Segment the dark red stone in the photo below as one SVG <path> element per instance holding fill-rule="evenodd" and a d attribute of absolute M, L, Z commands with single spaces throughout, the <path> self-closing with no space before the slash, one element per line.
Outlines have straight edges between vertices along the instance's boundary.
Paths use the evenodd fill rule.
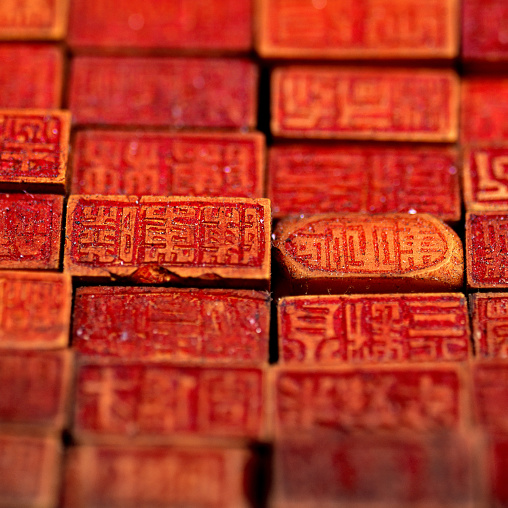
<path fill-rule="evenodd" d="M 88 356 L 179 361 L 178 362 L 264 365 L 268 360 L 268 351 L 270 300 L 268 293 L 251 291 L 119 287 L 84 287 L 77 289 L 74 305 L 73 326 L 73 348 L 82 355 Z"/>
<path fill-rule="evenodd" d="M 457 152 L 448 148 L 390 148 L 369 146 L 360 148 L 349 145 L 329 147 L 300 144 L 273 146 L 269 151 L 268 167 L 269 187 L 268 194 L 271 200 L 274 216 L 279 217 L 296 214 L 339 212 L 355 212 L 384 213 L 391 212 L 430 213 L 446 221 L 458 221 L 461 214 Z"/>
<path fill-rule="evenodd" d="M 136 57 L 97 57 L 79 56 L 72 59 L 69 88 L 69 107 L 77 124 L 97 124 L 131 126 L 189 127 L 243 129 L 255 127 L 257 120 L 257 67 L 251 62 L 244 59 Z"/>
<path fill-rule="evenodd" d="M 0 269 L 58 269 L 60 260 L 60 246 L 62 221 L 63 201 L 63 196 L 24 194 L 0 194 Z"/>
<path fill-rule="evenodd" d="M 0 48 L 0 108 L 59 108 L 61 104 L 61 98 L 63 86 L 63 55 L 60 48 L 52 45 L 18 44 L 9 44 L 1 43 Z"/>
<path fill-rule="evenodd" d="M 117 360 L 116 363 L 97 362 L 84 364 L 78 367 L 73 432 L 80 441 L 138 440 L 153 442 L 164 442 L 184 438 L 209 437 L 258 439 L 264 434 L 264 371 L 259 368 L 223 367 L 193 367 L 177 366 L 162 362 L 125 363 Z"/>
<path fill-rule="evenodd" d="M 126 132 L 115 130 L 86 130 L 77 132 L 73 148 L 72 177 L 71 193 L 78 194 L 166 195 L 244 197 L 258 198 L 264 196 L 264 137 L 259 133 L 216 133 L 209 131 L 200 133 L 182 132 L 150 132 L 142 131 Z"/>
<path fill-rule="evenodd" d="M 68 397 L 71 379 L 72 357 L 70 352 L 66 350 L 55 352 L 37 352 L 3 351 L 0 355 L 0 427 L 41 432 L 52 432 L 61 431 L 67 422 L 67 411 Z"/>
<path fill-rule="evenodd" d="M 68 41 L 74 49 L 91 48 L 105 48 L 159 49 L 197 50 L 201 52 L 236 51 L 249 51 L 252 44 L 252 0 L 172 0 L 168 2 L 157 0 L 73 0 L 71 4 Z"/>
<path fill-rule="evenodd" d="M 308 296 L 284 298 L 279 300 L 278 310 L 279 322 L 278 328 L 281 359 L 285 364 L 318 365 L 328 365 L 401 362 L 408 363 L 427 361 L 437 362 L 448 361 L 467 361 L 470 357 L 469 330 L 467 302 L 463 294 L 443 293 L 434 294 L 349 295 L 345 296 Z"/>

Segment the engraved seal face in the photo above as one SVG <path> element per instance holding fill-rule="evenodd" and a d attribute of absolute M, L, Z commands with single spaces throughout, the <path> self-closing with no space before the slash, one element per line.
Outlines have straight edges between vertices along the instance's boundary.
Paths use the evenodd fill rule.
<path fill-rule="evenodd" d="M 378 217 L 356 215 L 352 217 L 343 216 L 327 217 L 309 222 L 292 232 L 286 239 L 284 245 L 289 255 L 302 266 L 312 271 L 319 271 L 324 273 L 365 274 L 404 274 L 435 266 L 444 261 L 448 252 L 448 243 L 446 237 L 437 225 L 426 219 L 400 216 L 386 217 Z"/>

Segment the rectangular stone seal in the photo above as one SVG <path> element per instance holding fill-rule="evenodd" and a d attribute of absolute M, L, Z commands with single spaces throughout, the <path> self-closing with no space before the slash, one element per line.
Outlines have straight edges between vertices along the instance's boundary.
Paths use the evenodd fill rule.
<path fill-rule="evenodd" d="M 440 433 L 444 431 L 458 431 L 468 423 L 467 402 L 463 369 L 457 364 L 438 364 L 432 363 L 415 365 L 347 367 L 275 367 L 270 370 L 269 414 L 273 426 L 271 430 L 276 440 L 286 437 L 309 438 L 326 429 L 339 433 L 354 433 L 391 432 Z"/>
<path fill-rule="evenodd" d="M 56 433 L 62 430 L 67 422 L 68 398 L 72 371 L 72 356 L 70 351 L 64 350 L 51 352 L 3 351 L 0 355 L 0 429 L 11 428 L 16 430 L 43 433 Z"/>
<path fill-rule="evenodd" d="M 70 112 L 58 110 L 4 110 L 0 109 L 0 190 L 21 190 L 64 193 L 66 183 L 70 130 Z"/>
<path fill-rule="evenodd" d="M 461 208 L 457 151 L 449 148 L 430 146 L 424 148 L 390 147 L 368 145 L 361 147 L 352 144 L 330 147 L 318 146 L 301 144 L 277 145 L 269 149 L 268 166 L 268 195 L 271 199 L 274 216 L 278 218 L 291 215 L 337 212 L 389 213 L 393 212 L 430 213 L 447 222 L 457 222 L 461 216 Z"/>
<path fill-rule="evenodd" d="M 7 507 L 51 508 L 57 505 L 62 456 L 61 443 L 55 438 L 42 438 L 32 436 L 0 433 L 0 506 Z"/>
<path fill-rule="evenodd" d="M 484 143 L 505 143 L 508 139 L 508 79 L 500 77 L 488 77 L 479 76 L 464 78 L 461 84 L 461 141 L 462 145 Z"/>
<path fill-rule="evenodd" d="M 456 75 L 450 70 L 383 69 L 322 66 L 289 66 L 276 68 L 272 73 L 271 90 L 271 129 L 274 136 L 284 138 L 306 138 L 433 142 L 456 142 L 458 134 L 459 83 Z"/>
<path fill-rule="evenodd" d="M 495 359 L 504 360 L 508 359 L 508 293 L 475 293 L 470 295 L 470 306 L 472 313 L 473 334 L 476 357 L 483 359 Z"/>
<path fill-rule="evenodd" d="M 227 283 L 250 287 L 267 287 L 270 276 L 270 261 L 271 221 L 269 201 L 265 199 L 229 198 L 146 197 L 106 196 L 71 196 L 68 201 L 66 239 L 64 265 L 66 271 L 76 276 L 96 278 L 127 277 L 141 283 L 176 282 L 189 285 Z"/>
<path fill-rule="evenodd" d="M 278 335 L 281 361 L 286 364 L 305 365 L 324 365 L 405 362 L 403 363 L 426 362 L 468 361 L 472 354 L 469 342 L 469 326 L 467 300 L 463 294 L 455 293 L 425 294 L 415 294 L 320 296 L 306 296 L 282 298 L 278 303 Z"/>
<path fill-rule="evenodd" d="M 127 362 L 119 360 L 115 362 L 98 361 L 82 363 L 77 370 L 73 432 L 78 442 L 132 442 L 161 443 L 177 441 L 181 443 L 202 438 L 231 439 L 245 440 L 261 438 L 265 433 L 264 412 L 265 397 L 264 380 L 264 369 L 255 367 L 216 367 L 180 366 L 165 362 Z"/>
<path fill-rule="evenodd" d="M 63 85 L 63 56 L 62 49 L 56 46 L 48 44 L 11 43 L 0 43 L 0 60 L 2 64 L 0 68 L 0 108 L 36 108 L 40 109 L 59 108 L 61 104 L 61 100 Z M 3 6 L 6 1 L 2 1 Z"/>
<path fill-rule="evenodd" d="M 248 52 L 252 46 L 252 0 L 173 0 L 166 2 L 153 0 L 72 0 L 70 13 L 68 42 L 74 50 L 89 49 L 116 49 L 175 50 L 196 51 L 210 53 L 225 52 Z"/>
<path fill-rule="evenodd" d="M 1 271 L 0 276 L 0 349 L 49 349 L 64 348 L 68 345 L 72 297 L 72 287 L 70 275 L 65 274 L 46 272 L 31 272 Z"/>
<path fill-rule="evenodd" d="M 508 253 L 506 249 L 508 234 L 508 212 L 492 212 L 474 213 L 466 213 L 466 254 L 467 280 L 469 288 L 508 288 Z"/>
<path fill-rule="evenodd" d="M 122 508 L 157 507 L 230 508 L 248 508 L 252 506 L 245 490 L 253 483 L 253 478 L 249 476 L 252 453 L 244 448 L 218 448 L 208 446 L 201 447 L 170 447 L 124 446 L 120 447 L 104 446 L 76 446 L 69 451 L 65 471 L 63 508 L 110 508 L 122 506 Z"/>
<path fill-rule="evenodd" d="M 268 293 L 244 290 L 149 288 L 127 287 L 81 287 L 76 290 L 73 319 L 73 349 L 81 355 L 89 357 L 108 357 L 209 364 L 217 363 L 261 365 L 267 364 L 270 316 L 270 297 Z"/>
<path fill-rule="evenodd" d="M 0 194 L 0 269 L 12 269 L 16 270 L 31 269 L 58 269 L 59 265 L 63 202 L 63 196 L 42 194 L 34 195 L 25 193 L 23 194 Z"/>
<path fill-rule="evenodd" d="M 242 197 L 260 198 L 264 196 L 264 136 L 260 133 L 173 132 L 101 130 L 78 131 L 74 139 L 72 165 L 72 194 L 135 195 L 166 195 Z"/>
<path fill-rule="evenodd" d="M 487 449 L 485 464 L 484 466 L 488 481 L 489 506 L 503 507 L 508 505 L 508 438 L 505 433 L 504 434 L 489 435 Z"/>
<path fill-rule="evenodd" d="M 67 25 L 67 12 L 69 0 L 3 0 L 0 4 L 0 40 L 56 40 L 61 39 L 65 36 Z"/>
<path fill-rule="evenodd" d="M 508 62 L 508 39 L 506 29 L 506 25 L 508 18 L 508 4 L 503 0 L 491 0 L 487 2 L 480 0 L 462 0 L 462 60 L 473 63 L 479 63 L 502 64 Z"/>
<path fill-rule="evenodd" d="M 466 146 L 463 151 L 463 178 L 464 200 L 466 210 L 476 212 L 500 210 L 498 211 L 508 210 L 508 177 L 505 172 L 508 165 L 508 144 L 498 145 Z"/>
<path fill-rule="evenodd" d="M 329 59 L 449 59 L 457 56 L 459 39 L 458 33 L 459 3 L 455 0 L 364 0 L 360 2 L 315 0 L 259 0 L 258 5 L 257 34 L 257 50 L 263 57 Z"/>
<path fill-rule="evenodd" d="M 475 508 L 482 499 L 482 492 L 478 488 L 474 461 L 479 456 L 477 443 L 470 436 L 454 433 L 442 433 L 434 436 L 399 435 L 370 435 L 344 437 L 326 434 L 303 440 L 285 439 L 275 442 L 274 449 L 273 483 L 270 506 L 276 508 L 293 508 L 348 507 L 363 508 L 376 507 L 383 508 L 404 507 Z"/>
<path fill-rule="evenodd" d="M 366 293 L 412 291 L 447 291 L 460 289 L 463 282 L 463 248 L 458 236 L 452 229 L 431 215 L 425 214 L 398 214 L 372 215 L 352 214 L 321 214 L 283 219 L 277 224 L 273 237 L 274 253 L 289 282 L 292 292 L 306 294 L 311 293 L 320 294 L 348 292 Z"/>
<path fill-rule="evenodd" d="M 79 56 L 72 59 L 69 87 L 69 107 L 77 124 L 96 124 L 126 126 L 188 127 L 242 129 L 255 128 L 257 120 L 257 69 L 254 63 L 245 59 L 205 58 L 133 57 L 103 57 Z"/>
<path fill-rule="evenodd" d="M 500 433 L 506 435 L 508 431 L 508 362 L 499 360 L 498 361 L 480 362 L 472 364 L 472 389 L 474 405 L 475 423 L 481 428 L 489 433 Z"/>

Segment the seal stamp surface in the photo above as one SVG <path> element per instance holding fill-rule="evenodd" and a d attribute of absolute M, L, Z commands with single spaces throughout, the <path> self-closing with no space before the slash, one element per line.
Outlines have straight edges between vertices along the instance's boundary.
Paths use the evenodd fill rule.
<path fill-rule="evenodd" d="M 324 429 L 334 429 L 341 432 L 383 431 L 440 432 L 444 430 L 458 430 L 466 423 L 462 371 L 457 365 L 422 364 L 418 366 L 344 368 L 275 368 L 271 370 L 272 406 L 275 438 L 295 436 L 309 437 Z"/>
<path fill-rule="evenodd" d="M 292 0 L 260 0 L 258 12 L 258 50 L 263 57 L 360 59 L 365 58 L 394 59 L 401 58 L 418 59 L 454 58 L 458 52 L 458 4 L 456 0 L 364 0 L 360 2 L 335 0 L 324 1 Z"/>
<path fill-rule="evenodd" d="M 319 296 L 290 297 L 279 300 L 278 313 L 279 345 L 281 349 L 281 359 L 286 364 L 322 365 L 402 362 L 407 363 L 427 361 L 466 361 L 470 356 L 467 302 L 463 294 L 442 294 Z"/>
<path fill-rule="evenodd" d="M 295 291 L 299 291 L 325 294 L 329 291 L 381 292 L 409 290 L 413 291 L 446 290 L 456 289 L 462 286 L 464 261 L 461 242 L 456 234 L 447 226 L 430 215 L 391 214 L 381 215 L 351 214 L 322 214 L 301 219 L 297 218 L 284 219 L 279 222 L 274 232 L 274 245 L 277 257 L 289 277 Z"/>
<path fill-rule="evenodd" d="M 447 70 L 385 70 L 315 66 L 292 66 L 276 68 L 272 75 L 272 117 L 271 124 L 272 132 L 276 137 L 297 138 L 352 139 L 378 140 L 452 142 L 457 141 L 459 95 L 457 75 Z"/>
<path fill-rule="evenodd" d="M 198 50 L 207 52 L 228 51 L 250 51 L 252 44 L 252 9 L 251 0 L 172 0 L 168 2 L 161 2 L 157 0 L 73 0 L 71 4 L 68 41 L 72 48 L 125 48 Z"/>
<path fill-rule="evenodd" d="M 2 64 L 0 68 L 0 108 L 59 108 L 61 103 L 61 97 L 63 85 L 63 57 L 62 50 L 55 46 L 47 44 L 5 44 L 0 44 L 0 60 Z"/>
<path fill-rule="evenodd" d="M 388 507 L 431 506 L 450 507 L 455 506 L 474 507 L 476 498 L 473 460 L 474 446 L 467 437 L 456 433 L 443 433 L 434 436 L 366 435 L 345 437 L 328 434 L 322 434 L 307 440 L 283 439 L 274 444 L 274 461 L 273 502 L 270 506 L 302 508 L 324 506 Z"/>
<path fill-rule="evenodd" d="M 200 279 L 204 282 L 218 280 L 262 286 L 268 283 L 270 276 L 270 232 L 271 222 L 269 201 L 264 199 L 230 198 L 143 197 L 71 196 L 68 203 L 66 248 L 64 261 L 65 269 L 74 276 L 107 277 L 111 275 L 135 278 L 139 282 L 176 281 L 185 282 L 185 278 Z"/>
<path fill-rule="evenodd" d="M 83 287 L 76 290 L 73 321 L 74 326 L 73 345 L 74 350 L 85 356 L 149 359 L 199 363 L 266 364 L 268 360 L 269 321 L 270 317 L 270 298 L 268 293 L 249 291 L 119 287 Z"/>
<path fill-rule="evenodd" d="M 70 129 L 70 112 L 64 111 L 38 110 L 0 110 L 0 187 L 4 189 L 11 188 L 17 190 L 32 187 L 36 189 L 53 189 L 63 192 L 65 188 Z"/>
<path fill-rule="evenodd" d="M 127 132 L 108 130 L 88 130 L 77 132 L 73 149 L 72 194 L 103 194 L 212 196 L 263 197 L 264 173 L 264 137 L 259 133 L 185 133 L 177 132 L 167 133 L 139 131 Z"/>
<path fill-rule="evenodd" d="M 3 0 L 0 5 L 0 39 L 3 40 L 46 40 L 59 39 L 64 37 L 66 31 L 67 19 L 67 7 L 69 0 Z"/>
<path fill-rule="evenodd" d="M 508 366 L 507 362 L 493 362 L 477 363 L 473 365 L 472 375 L 476 422 L 481 428 L 491 433 L 504 433 L 505 435 L 508 430 Z"/>
<path fill-rule="evenodd" d="M 463 157 L 464 162 L 463 173 L 464 200 L 467 211 L 479 212 L 493 210 L 508 210 L 508 146 L 485 145 L 478 147 L 465 147 Z"/>
<path fill-rule="evenodd" d="M 506 28 L 506 23 L 508 19 L 508 4 L 503 0 L 491 0 L 487 1 L 477 0 L 463 0 L 462 5 L 462 58 L 469 61 L 490 62 L 508 62 L 508 40 Z"/>
<path fill-rule="evenodd" d="M 35 352 L 3 351 L 0 355 L 0 426 L 20 430 L 55 433 L 62 430 L 67 421 L 67 403 L 72 364 L 72 357 L 70 352 L 66 350 L 53 352 Z"/>
<path fill-rule="evenodd" d="M 277 217 L 296 214 L 339 212 L 367 212 L 371 213 L 408 212 L 430 213 L 446 221 L 459 221 L 461 213 L 456 151 L 448 148 L 427 147 L 423 149 L 417 148 L 389 148 L 370 146 L 360 148 L 348 145 L 336 147 L 311 146 L 290 144 L 272 147 L 269 151 L 268 175 L 269 179 L 269 196 L 272 201 L 273 214 Z"/>
<path fill-rule="evenodd" d="M 486 212 L 482 213 L 466 213 L 466 252 L 468 285 L 473 288 L 508 288 L 508 278 L 507 269 L 508 253 L 506 249 L 508 230 L 508 212 Z"/>
<path fill-rule="evenodd" d="M 248 464 L 253 455 L 247 450 L 239 448 L 212 448 L 208 446 L 196 448 L 170 447 L 139 447 L 77 446 L 70 450 L 66 467 L 65 500 L 63 504 L 64 508 L 79 508 L 121 506 L 125 508 L 137 508 L 141 506 L 186 506 L 198 508 L 247 508 L 251 506 L 246 497 L 245 489 L 252 481 L 248 476 Z"/>
<path fill-rule="evenodd" d="M 66 347 L 68 342 L 72 299 L 72 291 L 71 278 L 65 274 L 45 272 L 17 272 L 2 271 L 0 275 L 0 349 L 6 348 L 21 349 L 53 349 Z"/>
<path fill-rule="evenodd" d="M 50 195 L 12 194 L 0 194 L 0 269 L 57 269 L 59 265 L 63 197 Z"/>
<path fill-rule="evenodd" d="M 223 367 L 185 367 L 161 362 L 125 363 L 118 360 L 116 364 L 101 362 L 87 363 L 78 367 L 74 419 L 74 434 L 81 441 L 139 440 L 150 442 L 166 442 L 173 439 L 204 437 L 255 439 L 260 438 L 264 431 L 264 370 L 259 368 Z"/>
<path fill-rule="evenodd" d="M 57 504 L 59 477 L 62 457 L 61 446 L 57 439 L 8 434 L 0 434 L 0 493 L 0 506 L 7 507 L 51 507 Z"/>
<path fill-rule="evenodd" d="M 508 293 L 475 293 L 470 296 L 470 304 L 473 314 L 473 334 L 475 345 L 476 356 L 482 359 L 508 359 Z"/>
<path fill-rule="evenodd" d="M 233 129 L 254 128 L 257 120 L 256 116 L 257 70 L 255 64 L 243 59 L 197 58 L 183 58 L 97 57 L 79 56 L 72 59 L 70 81 L 69 106 L 77 124 L 98 124 L 127 126 L 138 125 L 143 126 L 225 128 Z"/>
<path fill-rule="evenodd" d="M 493 77 L 468 77 L 463 80 L 461 84 L 461 144 L 488 143 L 502 143 L 508 141 L 508 79 Z"/>

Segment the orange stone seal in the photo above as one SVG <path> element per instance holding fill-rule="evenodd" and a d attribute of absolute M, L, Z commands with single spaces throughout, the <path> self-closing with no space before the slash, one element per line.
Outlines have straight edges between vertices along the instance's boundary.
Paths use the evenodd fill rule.
<path fill-rule="evenodd" d="M 278 223 L 274 236 L 275 254 L 291 280 L 293 292 L 314 293 L 341 292 L 372 292 L 450 290 L 462 286 L 464 264 L 462 246 L 458 237 L 447 225 L 427 214 L 416 215 L 394 214 L 378 215 L 356 214 L 324 214 L 301 218 L 289 218 Z"/>

